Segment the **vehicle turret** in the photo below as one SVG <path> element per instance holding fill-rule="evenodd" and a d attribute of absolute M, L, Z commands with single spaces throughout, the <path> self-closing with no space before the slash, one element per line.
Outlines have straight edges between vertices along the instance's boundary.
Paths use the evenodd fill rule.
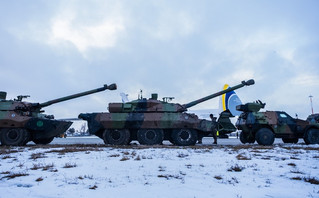
<path fill-rule="evenodd" d="M 116 113 L 139 112 L 183 112 L 187 111 L 187 109 L 196 105 L 203 102 L 219 96 L 231 91 L 241 88 L 245 86 L 253 85 L 254 84 L 254 80 L 252 79 L 247 81 L 243 81 L 239 84 L 235 86 L 199 99 L 182 105 L 183 104 L 176 103 L 172 103 L 168 102 L 173 98 L 163 98 L 163 101 L 158 100 L 158 95 L 156 94 L 152 94 L 152 97 L 148 99 L 144 98 L 140 98 L 140 99 L 129 102 L 123 103 L 110 103 L 109 106 L 109 112 L 112 113 Z"/>
<path fill-rule="evenodd" d="M 248 103 L 236 106 L 236 110 L 238 111 L 249 112 L 257 112 L 261 109 L 265 107 L 266 103 L 263 103 L 259 100 L 255 101 L 257 102 Z"/>
<path fill-rule="evenodd" d="M 41 109 L 50 105 L 54 104 L 73 99 L 87 95 L 103 91 L 107 89 L 111 90 L 115 90 L 117 88 L 116 84 L 113 84 L 109 85 L 104 85 L 103 87 L 83 92 L 63 97 L 52 100 L 42 103 L 33 103 L 22 101 L 25 98 L 31 97 L 28 95 L 21 95 L 17 96 L 17 98 L 13 100 L 6 100 L 6 92 L 0 92 L 0 99 L 1 101 L 0 106 L 0 110 L 2 111 L 11 110 L 20 112 L 23 115 L 30 115 L 33 113 L 40 113 L 45 112 Z"/>

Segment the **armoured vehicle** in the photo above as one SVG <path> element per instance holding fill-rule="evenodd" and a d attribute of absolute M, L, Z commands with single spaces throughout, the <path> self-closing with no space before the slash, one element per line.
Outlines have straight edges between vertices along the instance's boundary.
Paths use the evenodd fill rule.
<path fill-rule="evenodd" d="M 244 112 L 239 116 L 235 126 L 241 131 L 240 138 L 241 143 L 254 143 L 256 139 L 258 144 L 263 145 L 272 145 L 275 138 L 282 138 L 284 143 L 297 143 L 299 138 L 303 138 L 306 144 L 319 144 L 319 124 L 305 120 L 298 119 L 293 118 L 285 112 L 281 111 L 270 111 L 260 112 L 260 109 L 264 108 L 266 104 L 259 101 L 254 102 L 236 106 L 237 110 Z"/>
<path fill-rule="evenodd" d="M 307 117 L 307 121 L 311 122 L 312 123 L 319 123 L 319 113 L 315 113 L 317 114 L 312 114 Z"/>
<path fill-rule="evenodd" d="M 142 98 L 129 102 L 123 103 L 110 103 L 108 107 L 109 113 L 82 113 L 78 117 L 88 122 L 89 132 L 103 139 L 106 144 L 119 145 L 124 145 L 128 144 L 133 140 L 138 140 L 138 143 L 148 145 L 161 144 L 164 139 L 167 140 L 176 145 L 185 146 L 195 144 L 199 136 L 207 136 L 212 130 L 213 122 L 204 119 L 200 119 L 194 114 L 186 113 L 187 109 L 200 103 L 221 95 L 230 91 L 254 84 L 254 80 L 249 80 L 247 81 L 242 81 L 240 84 L 226 90 L 221 91 L 183 105 L 176 103 L 171 103 L 170 98 L 164 97 L 162 101 L 158 100 L 158 95 L 153 93 L 150 99 Z M 229 119 L 229 112 L 224 112 L 218 121 L 220 128 L 220 132 L 231 132 L 235 130 Z"/>
<path fill-rule="evenodd" d="M 50 105 L 68 100 L 87 95 L 106 90 L 107 89 L 112 90 L 116 89 L 115 83 L 110 85 L 104 85 L 103 87 L 80 93 L 52 100 L 42 103 L 33 103 L 21 101 L 25 98 L 30 96 L 17 96 L 17 99 L 11 100 L 6 100 L 7 92 L 0 92 L 0 140 L 2 145 L 19 146 L 25 145 L 27 142 L 32 141 L 37 144 L 48 144 L 53 140 L 55 136 L 58 136 L 62 134 L 71 126 L 72 122 L 60 120 L 55 120 L 53 115 L 47 115 L 43 114 L 44 110 L 41 109 Z"/>

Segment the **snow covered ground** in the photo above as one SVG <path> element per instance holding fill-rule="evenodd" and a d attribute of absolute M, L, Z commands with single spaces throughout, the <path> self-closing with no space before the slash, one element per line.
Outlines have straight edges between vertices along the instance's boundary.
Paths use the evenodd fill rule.
<path fill-rule="evenodd" d="M 149 147 L 138 145 L 127 147 L 108 147 L 104 145 L 56 145 L 40 146 L 30 145 L 26 147 L 0 147 L 1 162 L 0 167 L 0 197 L 8 198 L 13 197 L 122 197 L 240 197 L 319 197 L 319 145 L 308 146 L 303 144 L 281 144 L 273 146 L 265 147 L 256 145 L 214 146 L 178 147 L 173 146 Z"/>

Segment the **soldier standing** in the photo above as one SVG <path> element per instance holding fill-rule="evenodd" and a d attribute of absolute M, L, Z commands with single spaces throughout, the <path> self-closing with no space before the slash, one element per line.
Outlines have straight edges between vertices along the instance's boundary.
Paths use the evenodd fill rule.
<path fill-rule="evenodd" d="M 214 114 L 210 114 L 210 117 L 212 121 L 212 129 L 211 127 L 212 133 L 214 140 L 213 144 L 217 144 L 217 124 L 216 120 L 217 118 L 212 115 Z"/>

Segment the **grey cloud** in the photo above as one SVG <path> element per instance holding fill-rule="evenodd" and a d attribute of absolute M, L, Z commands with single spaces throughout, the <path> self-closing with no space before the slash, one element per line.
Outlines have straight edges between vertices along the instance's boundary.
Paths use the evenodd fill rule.
<path fill-rule="evenodd" d="M 318 42 L 319 15 L 315 8 L 319 6 L 317 1 L 246 1 L 232 1 L 101 1 L 56 1 L 52 2 L 36 1 L 25 3 L 0 2 L 0 44 L 1 90 L 7 91 L 11 98 L 19 94 L 32 94 L 32 100 L 43 101 L 97 87 L 107 83 L 118 82 L 119 91 L 102 93 L 49 107 L 46 111 L 60 117 L 77 116 L 79 112 L 106 111 L 107 102 L 120 101 L 119 92 L 127 92 L 130 99 L 135 99 L 141 88 L 146 98 L 153 92 L 158 92 L 160 96 L 176 96 L 175 102 L 186 102 L 219 90 L 225 82 L 233 85 L 248 78 L 256 78 L 256 85 L 238 90 L 238 95 L 246 102 L 262 98 L 269 108 L 283 108 L 290 112 L 297 112 L 305 118 L 309 112 L 308 107 L 309 103 L 308 94 L 314 95 L 314 109 L 319 108 L 319 93 L 317 88 L 319 76 L 318 61 Z M 58 21 L 63 22 L 64 18 L 68 22 L 69 34 L 63 34 L 66 39 L 55 37 L 56 42 L 52 42 L 53 25 Z M 216 108 L 216 100 L 203 104 L 207 108 Z M 104 30 L 112 26 L 117 27 L 111 34 Z M 81 39 L 74 40 L 77 35 Z M 108 45 L 108 39 L 113 41 Z"/>

